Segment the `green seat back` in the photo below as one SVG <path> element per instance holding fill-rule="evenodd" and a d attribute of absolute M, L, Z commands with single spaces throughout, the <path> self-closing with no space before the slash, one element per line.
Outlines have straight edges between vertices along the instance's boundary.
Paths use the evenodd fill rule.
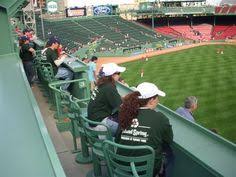
<path fill-rule="evenodd" d="M 104 123 L 92 121 L 87 119 L 88 118 L 82 117 L 85 134 L 87 138 L 88 142 L 93 149 L 93 152 L 97 155 L 101 157 L 103 157 L 103 155 L 102 144 L 104 140 L 112 140 L 112 138 L 110 130 Z M 100 130 L 96 130 L 93 128 L 97 126 L 98 126 L 102 129 Z"/>
<path fill-rule="evenodd" d="M 154 151 L 152 147 L 144 145 L 142 146 L 131 146 L 118 144 L 114 142 L 105 140 L 103 143 L 103 150 L 105 158 L 106 159 L 110 177 L 139 177 L 137 176 L 144 177 L 152 177 L 153 175 L 154 159 Z M 135 151 L 133 150 L 137 151 L 146 152 L 142 155 L 136 156 L 127 156 L 121 155 L 117 153 L 117 149 L 125 151 L 131 151 L 129 150 Z"/>
<path fill-rule="evenodd" d="M 78 99 L 74 97 L 71 95 L 66 95 L 68 101 L 69 99 L 68 111 L 70 115 L 69 117 L 72 119 L 75 119 L 76 121 L 80 132 L 84 132 L 83 127 L 83 125 L 81 117 L 87 117 L 87 111 L 86 107 L 85 109 L 80 107 L 79 105 L 83 104 L 86 105 L 90 98 L 84 99 Z"/>

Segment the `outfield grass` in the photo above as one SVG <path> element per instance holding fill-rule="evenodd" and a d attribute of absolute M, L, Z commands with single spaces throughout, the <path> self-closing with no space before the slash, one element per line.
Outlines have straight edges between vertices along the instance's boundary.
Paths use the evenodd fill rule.
<path fill-rule="evenodd" d="M 218 130 L 219 134 L 235 143 L 236 143 L 236 46 L 226 45 L 212 45 L 208 46 L 204 46 L 185 50 L 173 53 L 153 57 L 153 58 L 148 61 L 136 61 L 122 64 L 127 67 L 127 71 L 121 75 L 130 86 L 135 86 L 144 81 L 153 82 L 161 89 L 166 92 L 167 96 L 160 101 L 162 104 L 174 110 L 178 107 L 182 106 L 184 98 L 188 96 L 193 95 L 198 98 L 198 108 L 194 113 L 194 115 L 196 122 L 207 128 L 214 128 Z M 224 54 L 222 55 L 215 52 L 220 48 L 224 49 Z M 144 77 L 140 78 L 140 73 L 143 68 L 144 72 Z"/>

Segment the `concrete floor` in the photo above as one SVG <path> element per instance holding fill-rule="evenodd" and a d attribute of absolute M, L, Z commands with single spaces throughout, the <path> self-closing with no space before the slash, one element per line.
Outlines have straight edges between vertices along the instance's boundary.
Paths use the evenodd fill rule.
<path fill-rule="evenodd" d="M 47 99 L 45 98 L 37 85 L 35 85 L 32 89 L 33 92 L 37 101 L 39 107 L 46 126 L 50 135 L 51 139 L 53 143 L 57 154 L 64 170 L 67 177 L 85 177 L 88 171 L 92 169 L 92 164 L 85 164 L 87 165 L 75 163 L 75 159 L 76 155 L 71 152 L 73 149 L 73 143 L 71 134 L 69 131 L 60 133 L 57 129 L 56 124 L 56 122 L 53 116 L 54 116 L 54 111 L 49 110 L 49 104 L 47 103 Z M 79 139 L 77 139 L 78 143 L 78 148 L 80 148 L 79 141 L 80 143 Z"/>

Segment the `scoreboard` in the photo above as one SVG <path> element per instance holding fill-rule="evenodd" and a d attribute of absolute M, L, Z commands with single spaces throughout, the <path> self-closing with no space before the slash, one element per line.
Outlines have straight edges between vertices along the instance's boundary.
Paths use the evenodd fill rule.
<path fill-rule="evenodd" d="M 86 8 L 80 8 L 74 7 L 76 8 L 67 8 L 66 11 L 66 16 L 69 17 L 73 17 L 86 16 Z"/>

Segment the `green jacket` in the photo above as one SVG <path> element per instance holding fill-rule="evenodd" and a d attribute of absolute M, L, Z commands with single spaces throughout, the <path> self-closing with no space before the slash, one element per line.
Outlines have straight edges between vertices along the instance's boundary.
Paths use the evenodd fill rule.
<path fill-rule="evenodd" d="M 125 130 L 121 131 L 121 134 L 117 137 L 116 141 L 120 144 L 127 145 L 148 145 L 152 147 L 154 149 L 155 153 L 155 168 L 160 169 L 162 160 L 162 147 L 164 143 L 171 144 L 173 140 L 173 135 L 172 128 L 167 117 L 163 114 L 150 109 L 140 109 L 137 118 L 134 118 L 132 122 L 133 122 L 131 126 Z M 118 153 L 125 155 L 131 156 L 142 155 L 143 152 L 131 151 L 127 151 L 123 152 L 122 150 L 118 150 Z"/>
<path fill-rule="evenodd" d="M 90 101 L 88 105 L 88 119 L 95 121 L 101 122 L 103 119 L 109 116 L 113 113 L 113 111 L 118 109 L 122 102 L 121 97 L 118 92 L 115 86 L 114 87 L 111 83 L 107 83 L 95 88 L 91 95 L 91 97 Z"/>

